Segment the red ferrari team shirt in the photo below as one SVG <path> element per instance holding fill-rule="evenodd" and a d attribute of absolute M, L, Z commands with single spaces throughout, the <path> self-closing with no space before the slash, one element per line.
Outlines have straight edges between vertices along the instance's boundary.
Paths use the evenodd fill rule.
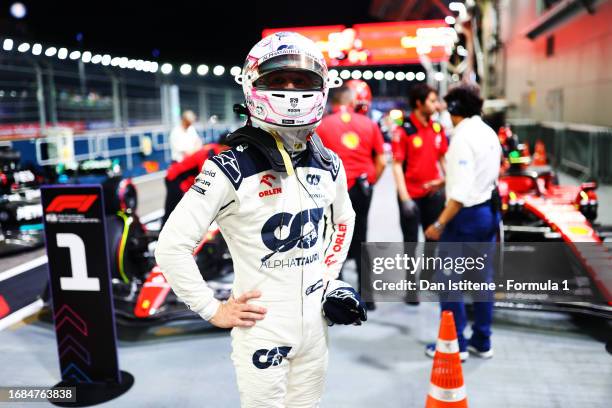
<path fill-rule="evenodd" d="M 357 178 L 365 173 L 370 184 L 376 182 L 376 174 L 374 156 L 383 153 L 383 137 L 377 124 L 364 115 L 353 112 L 346 109 L 341 109 L 336 112 L 324 117 L 316 131 L 325 146 L 338 154 L 343 162 L 347 177 L 348 190 L 352 188 Z"/>
<path fill-rule="evenodd" d="M 447 139 L 441 125 L 430 120 L 426 127 L 412 113 L 403 125 L 395 128 L 392 135 L 392 149 L 394 161 L 404 162 L 406 188 L 411 198 L 420 198 L 426 196 L 429 192 L 424 184 L 442 177 L 438 162 L 441 157 L 446 153 L 448 146 Z"/>
<path fill-rule="evenodd" d="M 213 143 L 202 146 L 204 147 L 191 154 L 184 157 L 182 161 L 172 163 L 167 170 L 166 177 L 167 181 L 172 181 L 177 180 L 180 184 L 180 188 L 183 192 L 187 192 L 193 183 L 196 177 L 200 172 L 206 160 L 212 155 L 218 154 L 222 151 L 228 149 L 225 146 Z"/>

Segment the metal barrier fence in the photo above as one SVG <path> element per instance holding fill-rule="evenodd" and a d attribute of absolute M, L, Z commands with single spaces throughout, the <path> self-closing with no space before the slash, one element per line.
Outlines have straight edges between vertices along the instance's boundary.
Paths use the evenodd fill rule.
<path fill-rule="evenodd" d="M 509 120 L 512 130 L 519 135 L 520 140 L 528 142 L 533 153 L 535 142 L 539 139 L 544 142 L 550 163 L 554 166 L 579 176 L 584 179 L 593 178 L 600 182 L 612 183 L 612 128 L 587 125 L 547 122 L 540 123 L 530 120 L 516 120 Z"/>

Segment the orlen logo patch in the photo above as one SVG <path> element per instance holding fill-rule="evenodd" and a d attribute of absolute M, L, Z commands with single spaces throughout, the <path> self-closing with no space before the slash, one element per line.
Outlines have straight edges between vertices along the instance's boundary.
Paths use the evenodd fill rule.
<path fill-rule="evenodd" d="M 264 184 L 270 187 L 272 186 L 272 181 L 276 179 L 276 178 L 274 175 L 270 174 L 264 174 L 261 179 L 260 184 Z"/>
<path fill-rule="evenodd" d="M 52 202 L 47 206 L 46 211 L 49 212 L 61 212 L 68 209 L 76 210 L 78 212 L 82 213 L 86 212 L 97 199 L 97 195 L 61 195 L 54 198 Z"/>

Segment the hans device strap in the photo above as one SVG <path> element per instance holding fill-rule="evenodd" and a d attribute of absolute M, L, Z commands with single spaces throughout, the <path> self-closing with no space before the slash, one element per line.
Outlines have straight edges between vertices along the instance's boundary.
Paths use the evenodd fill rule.
<path fill-rule="evenodd" d="M 261 152 L 264 157 L 268 160 L 273 170 L 281 172 L 291 173 L 292 166 L 285 165 L 288 158 L 283 156 L 288 154 L 284 149 L 280 149 L 278 145 L 278 141 L 270 134 L 264 130 L 247 125 L 235 130 L 232 134 L 228 136 L 227 144 L 232 147 L 240 145 L 245 143 Z M 328 150 L 324 147 L 319 137 L 314 133 L 307 142 L 308 150 L 313 157 L 323 168 L 331 171 L 334 170 L 334 161 L 332 156 Z"/>

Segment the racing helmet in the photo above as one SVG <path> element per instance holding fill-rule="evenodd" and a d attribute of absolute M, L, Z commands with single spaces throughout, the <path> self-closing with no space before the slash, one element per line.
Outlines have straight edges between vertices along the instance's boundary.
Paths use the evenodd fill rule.
<path fill-rule="evenodd" d="M 356 113 L 367 114 L 371 106 L 372 102 L 372 93 L 369 85 L 364 81 L 355 79 L 347 81 L 346 86 L 352 91 L 353 95 L 353 107 Z"/>
<path fill-rule="evenodd" d="M 242 86 L 251 122 L 254 126 L 281 137 L 289 150 L 299 150 L 305 147 L 306 138 L 311 135 L 322 119 L 330 87 L 338 87 L 343 83 L 338 77 L 330 78 L 323 55 L 313 41 L 297 33 L 291 32 L 277 32 L 262 39 L 252 48 L 247 57 L 241 73 L 234 78 Z M 287 87 L 286 75 L 291 79 L 292 87 Z"/>

